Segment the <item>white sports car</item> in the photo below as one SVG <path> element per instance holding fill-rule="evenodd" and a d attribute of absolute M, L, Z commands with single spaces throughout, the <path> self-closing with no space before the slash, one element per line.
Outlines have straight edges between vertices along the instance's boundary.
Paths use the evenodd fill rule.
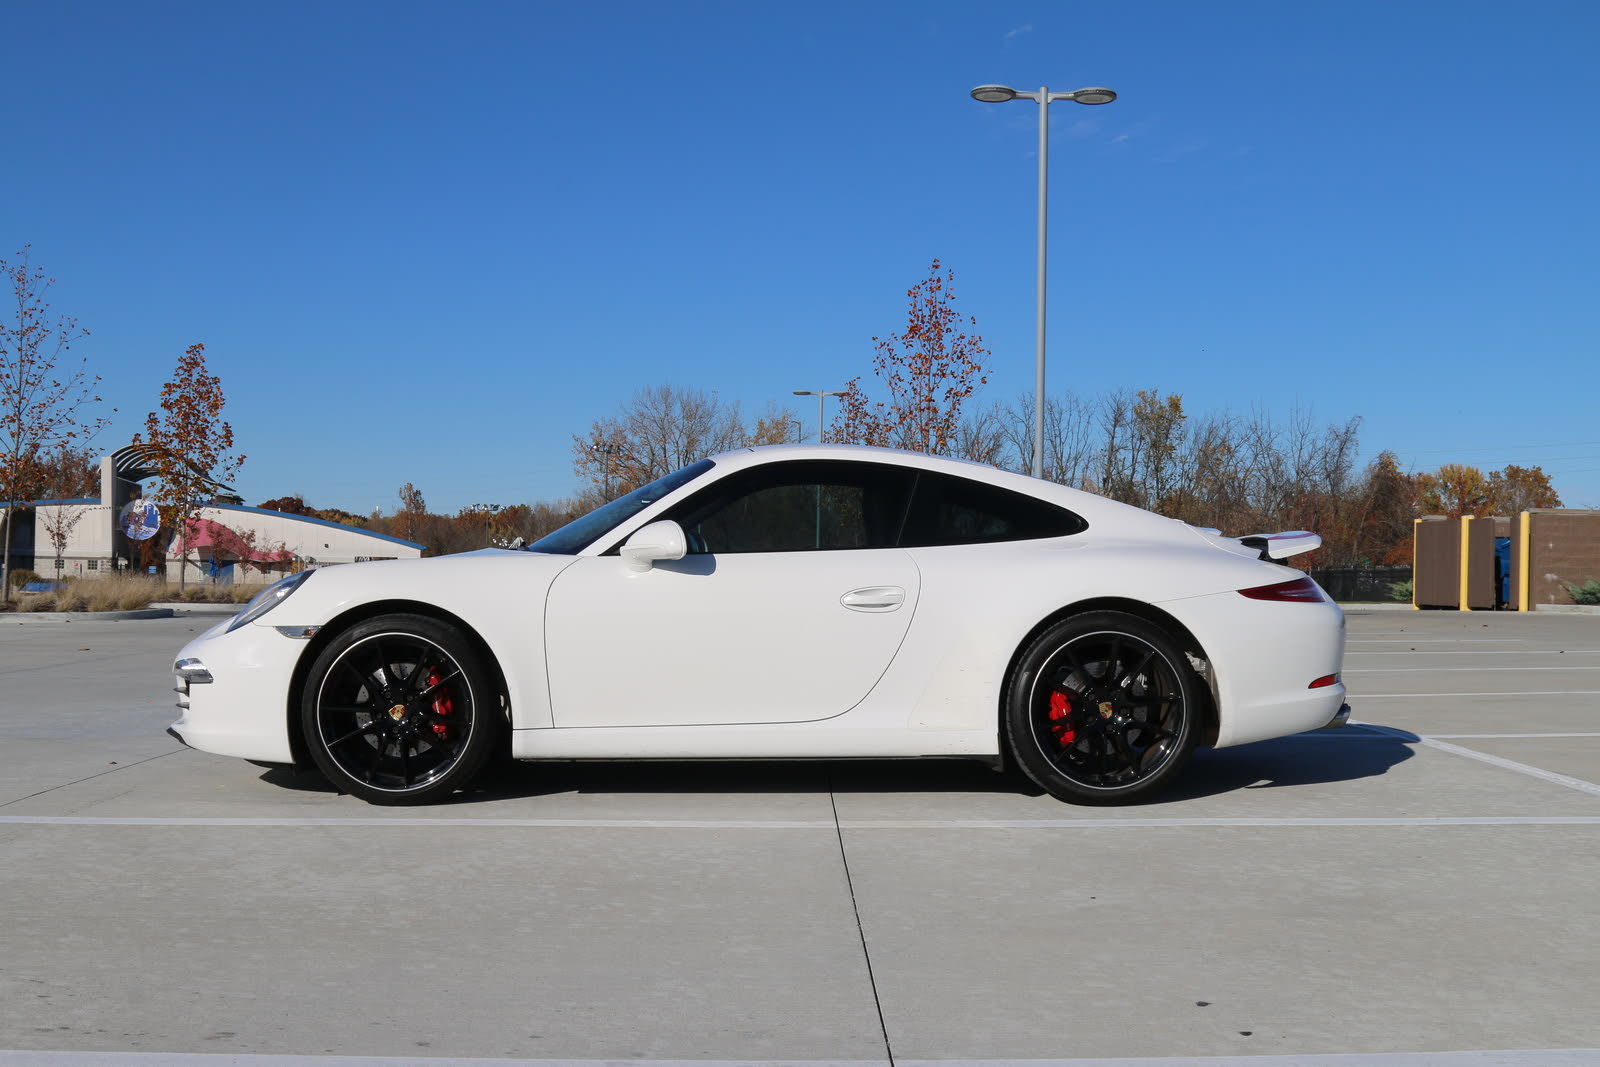
<path fill-rule="evenodd" d="M 1059 799 L 1100 805 L 1142 798 L 1173 781 L 1196 745 L 1230 746 L 1344 723 L 1343 614 L 1308 576 L 1272 561 L 1317 547 L 1317 536 L 1300 532 L 1233 539 L 1073 489 L 971 463 L 861 446 L 774 446 L 731 452 L 703 460 L 617 499 L 523 549 L 342 566 L 290 575 L 182 650 L 175 665 L 183 714 L 170 732 L 194 748 L 267 763 L 315 764 L 337 788 L 379 805 L 436 801 L 471 782 L 497 749 L 521 759 L 964 757 L 1011 762 Z"/>

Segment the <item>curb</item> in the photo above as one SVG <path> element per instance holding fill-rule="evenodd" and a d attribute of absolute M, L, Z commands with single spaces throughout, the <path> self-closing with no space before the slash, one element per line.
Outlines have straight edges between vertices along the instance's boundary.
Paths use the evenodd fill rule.
<path fill-rule="evenodd" d="M 1410 603 L 1397 603 L 1373 602 L 1371 603 L 1341 603 L 1337 605 L 1347 614 L 1374 611 L 1384 612 L 1391 611 L 1410 611 L 1415 610 Z"/>
<path fill-rule="evenodd" d="M 201 615 L 232 616 L 242 611 L 245 605 L 240 603 L 166 602 L 160 602 L 149 605 L 151 609 L 167 610 L 178 616 Z"/>
<path fill-rule="evenodd" d="M 1569 614 L 1600 615 L 1600 606 L 1590 605 L 1564 604 L 1535 604 L 1535 610 L 1539 612 L 1551 612 Z"/>
<path fill-rule="evenodd" d="M 61 624 L 86 621 L 125 621 L 174 617 L 177 613 L 169 608 L 152 608 L 139 610 L 95 612 L 20 612 L 0 614 L 0 624 Z"/>

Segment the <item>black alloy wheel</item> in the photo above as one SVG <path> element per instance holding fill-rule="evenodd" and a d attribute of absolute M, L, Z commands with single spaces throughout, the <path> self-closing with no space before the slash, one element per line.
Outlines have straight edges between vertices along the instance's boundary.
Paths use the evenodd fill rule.
<path fill-rule="evenodd" d="M 1006 726 L 1011 750 L 1021 768 L 1037 785 L 1059 799 L 1082 804 L 1111 805 L 1146 799 L 1176 778 L 1195 746 L 1199 734 L 1202 683 L 1175 642 L 1164 631 L 1138 617 L 1117 612 L 1091 612 L 1056 623 L 1028 646 L 1011 678 L 1006 697 Z"/>
<path fill-rule="evenodd" d="M 453 627 L 421 615 L 391 615 L 368 620 L 339 635 L 319 656 L 310 673 L 301 700 L 303 735 L 315 762 L 335 787 L 374 804 L 405 805 L 436 801 L 469 784 L 478 775 L 497 742 L 503 725 L 496 692 L 476 652 Z"/>

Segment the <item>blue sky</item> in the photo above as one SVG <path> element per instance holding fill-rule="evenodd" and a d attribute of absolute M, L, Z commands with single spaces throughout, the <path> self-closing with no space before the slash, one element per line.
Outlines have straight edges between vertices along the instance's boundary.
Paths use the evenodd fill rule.
<path fill-rule="evenodd" d="M 1189 412 L 1310 409 L 1325 422 L 1361 415 L 1365 456 L 1390 447 L 1419 470 L 1447 462 L 1543 464 L 1569 506 L 1600 506 L 1600 289 L 1598 5 L 1591 2 L 1065 3 L 344 3 L 325 4 L 34 4 L 10 10 L 0 54 L 6 73 L 0 250 L 23 246 L 58 280 L 52 301 L 94 332 L 81 346 L 118 410 L 102 444 L 126 443 L 187 344 L 205 341 L 247 463 L 238 484 L 248 503 L 296 492 L 318 506 L 392 509 L 399 484 L 415 482 L 435 511 L 571 493 L 571 438 L 650 383 L 714 389 L 748 411 L 870 372 L 871 338 L 904 324 L 904 292 L 937 256 L 956 272 L 958 300 L 995 352 L 985 401 L 1012 398 L 1033 384 L 1035 104 L 977 104 L 972 85 L 1112 86 L 1121 98 L 1105 108 L 1052 105 L 1050 386 L 1092 395 L 1127 386 L 1182 394 Z"/>

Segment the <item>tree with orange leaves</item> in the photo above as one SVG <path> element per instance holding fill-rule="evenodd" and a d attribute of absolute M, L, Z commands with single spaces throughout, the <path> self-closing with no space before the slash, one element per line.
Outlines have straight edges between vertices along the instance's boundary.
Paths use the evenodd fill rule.
<path fill-rule="evenodd" d="M 1444 515 L 1452 519 L 1467 515 L 1489 515 L 1492 497 L 1490 480 L 1477 467 L 1456 463 L 1443 464 L 1435 473 L 1418 475 L 1419 503 L 1422 514 Z"/>
<path fill-rule="evenodd" d="M 961 315 L 954 309 L 953 272 L 934 259 L 928 277 L 907 290 L 909 305 L 905 331 L 875 338 L 874 371 L 890 395 L 887 401 L 871 401 L 863 390 L 860 376 L 848 381 L 831 437 L 838 442 L 898 447 L 933 454 L 946 454 L 959 439 L 962 406 L 987 380 L 984 361 L 991 354 L 980 335 L 963 332 L 963 327 L 975 325 L 975 318 Z"/>
<path fill-rule="evenodd" d="M 238 472 L 246 457 L 229 455 L 235 441 L 231 425 L 220 417 L 226 401 L 219 378 L 207 371 L 204 344 L 192 344 L 178 360 L 173 379 L 163 386 L 160 395 L 161 416 L 151 411 L 147 417 L 143 441 L 153 447 L 152 461 L 160 483 L 151 498 L 164 510 L 164 523 L 180 533 L 193 529 L 198 510 Z M 185 582 L 185 552 L 180 556 L 179 587 L 181 593 Z M 135 434 L 134 443 L 142 443 L 139 435 Z"/>
<path fill-rule="evenodd" d="M 1561 508 L 1563 502 L 1540 465 L 1527 468 L 1514 465 L 1508 465 L 1501 470 L 1493 472 L 1488 476 L 1495 514 L 1511 515 L 1535 508 Z"/>

